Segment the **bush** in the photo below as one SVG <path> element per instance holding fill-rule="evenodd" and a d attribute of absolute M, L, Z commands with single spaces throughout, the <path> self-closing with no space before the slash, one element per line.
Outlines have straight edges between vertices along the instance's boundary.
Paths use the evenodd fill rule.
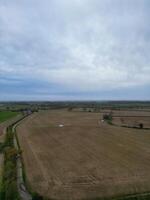
<path fill-rule="evenodd" d="M 18 195 L 16 185 L 16 181 L 11 181 L 11 183 L 9 183 L 9 186 L 7 185 L 4 186 L 7 188 L 7 193 L 5 193 L 5 200 L 19 200 L 19 196 Z"/>
<path fill-rule="evenodd" d="M 109 114 L 104 114 L 103 116 L 103 120 L 104 120 L 110 123 L 112 120 L 112 114 L 111 113 Z"/>
<path fill-rule="evenodd" d="M 4 168 L 3 172 L 2 187 L 1 199 L 10 200 L 18 200 L 20 199 L 18 194 L 17 185 L 17 171 L 16 166 L 17 156 L 18 152 L 17 151 L 14 147 L 13 142 L 13 133 L 11 129 L 11 127 L 10 126 L 7 130 L 6 139 L 5 138 L 3 153 L 4 151 Z"/>
<path fill-rule="evenodd" d="M 143 129 L 143 123 L 140 123 L 139 126 L 140 129 Z"/>
<path fill-rule="evenodd" d="M 32 198 L 32 200 L 44 200 L 43 197 L 36 193 L 33 193 Z"/>

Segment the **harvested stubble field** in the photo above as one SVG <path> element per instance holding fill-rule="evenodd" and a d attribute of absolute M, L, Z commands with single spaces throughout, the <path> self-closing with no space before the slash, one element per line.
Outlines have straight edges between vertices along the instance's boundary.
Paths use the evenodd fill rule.
<path fill-rule="evenodd" d="M 33 191 L 35 191 L 46 197 L 62 200 L 69 200 L 88 199 L 96 197 L 107 197 L 150 191 L 150 131 L 124 128 L 108 125 L 101 122 L 99 113 L 73 112 L 62 111 L 45 111 L 34 114 L 27 118 L 17 129 L 17 131 L 21 147 L 23 151 L 23 155 L 27 178 Z M 59 127 L 60 123 L 64 125 L 64 127 Z"/>

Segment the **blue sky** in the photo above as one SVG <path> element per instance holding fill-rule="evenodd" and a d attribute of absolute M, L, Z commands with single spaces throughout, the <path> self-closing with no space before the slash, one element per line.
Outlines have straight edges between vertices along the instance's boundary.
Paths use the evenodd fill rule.
<path fill-rule="evenodd" d="M 150 35 L 150 16 L 149 12 L 150 8 L 150 0 L 51 0 L 0 0 L 0 100 L 99 100 L 150 100 Z"/>

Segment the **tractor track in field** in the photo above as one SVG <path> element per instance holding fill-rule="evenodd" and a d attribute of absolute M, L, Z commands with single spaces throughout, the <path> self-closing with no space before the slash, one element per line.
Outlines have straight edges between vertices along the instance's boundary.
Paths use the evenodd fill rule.
<path fill-rule="evenodd" d="M 32 198 L 28 192 L 25 187 L 25 185 L 23 181 L 22 172 L 22 164 L 21 160 L 22 161 L 20 157 L 18 157 L 18 160 L 20 160 L 20 164 L 17 164 L 18 168 L 17 174 L 18 178 L 18 185 L 19 189 L 18 189 L 22 196 L 23 196 L 22 199 L 24 200 L 28 200 L 32 199 Z M 126 195 L 119 196 L 115 198 L 114 197 L 110 198 L 107 199 L 114 200 L 129 200 L 134 199 L 136 198 L 140 200 L 141 199 L 143 200 L 145 198 L 150 197 L 150 192 L 143 192 L 143 194 L 141 190 L 141 193 L 133 194 L 135 193 L 129 194 L 129 193 Z M 16 137 L 14 139 L 14 143 L 17 149 L 18 147 L 19 149 L 19 146 L 17 142 L 18 141 Z M 12 128 L 12 131 L 15 132 L 16 126 L 20 125 L 18 124 L 20 123 L 16 123 Z M 46 142 L 47 140 L 47 135 L 45 134 Z M 38 123 L 38 121 L 35 121 L 36 126 Z M 82 183 L 82 180 L 81 179 L 81 183 L 80 186 L 85 183 Z M 53 135 L 51 139 L 55 139 L 55 138 Z M 20 122 L 21 124 L 23 120 L 21 120 Z M 65 125 L 65 126 L 69 127 L 71 126 Z M 44 160 L 46 160 L 46 157 L 44 157 Z M 45 130 L 46 129 L 43 129 L 43 133 Z M 59 136 L 61 135 L 58 132 Z M 132 143 L 132 139 L 131 137 L 131 141 Z M 92 140 L 91 142 L 88 144 L 91 144 Z M 40 143 L 38 144 L 41 144 L 41 140 Z M 84 150 L 86 151 L 89 149 Z M 103 138 L 102 135 L 101 138 Z M 26 126 L 25 124 L 25 126 L 24 129 Z M 18 133 L 18 128 L 17 131 Z M 25 132 L 20 132 L 23 133 Z M 19 176 L 20 173 L 20 178 Z M 63 130 L 62 128 L 61 130 Z M 41 118 L 40 119 L 41 121 Z M 38 140 L 37 141 L 38 143 Z M 67 148 L 68 150 L 68 147 Z M 70 186 L 70 183 L 69 184 Z"/>

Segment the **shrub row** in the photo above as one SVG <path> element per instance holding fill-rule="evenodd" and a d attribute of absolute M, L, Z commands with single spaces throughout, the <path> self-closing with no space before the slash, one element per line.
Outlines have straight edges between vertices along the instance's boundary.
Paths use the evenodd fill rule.
<path fill-rule="evenodd" d="M 7 128 L 7 131 L 5 141 L 3 145 L 4 161 L 3 176 L 2 180 L 2 184 L 1 199 L 4 200 L 20 200 L 19 195 L 17 189 L 17 153 L 18 153 L 14 146 L 13 141 L 13 137 L 12 128 L 11 126 Z"/>

